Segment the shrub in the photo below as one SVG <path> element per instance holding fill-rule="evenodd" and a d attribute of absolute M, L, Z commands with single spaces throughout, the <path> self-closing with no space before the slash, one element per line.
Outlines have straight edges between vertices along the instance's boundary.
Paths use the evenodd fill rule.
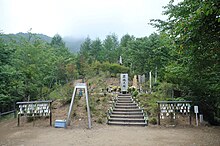
<path fill-rule="evenodd" d="M 103 120 L 100 116 L 97 121 L 97 123 L 102 124 L 103 122 Z"/>
<path fill-rule="evenodd" d="M 138 91 L 136 89 L 132 94 L 133 97 L 136 97 L 138 95 Z"/>
<path fill-rule="evenodd" d="M 149 123 L 153 125 L 156 125 L 157 123 L 157 119 L 154 117 L 153 117 L 149 119 Z"/>

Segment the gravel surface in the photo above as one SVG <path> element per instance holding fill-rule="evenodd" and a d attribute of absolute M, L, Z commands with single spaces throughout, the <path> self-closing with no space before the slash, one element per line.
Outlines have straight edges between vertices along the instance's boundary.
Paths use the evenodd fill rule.
<path fill-rule="evenodd" d="M 3 146 L 64 146 L 68 146 L 72 145 L 77 146 L 86 145 L 93 146 L 130 146 L 128 145 L 137 146 L 141 145 L 148 146 L 183 146 L 220 146 L 220 127 L 196 127 L 190 126 L 164 127 L 155 126 L 139 127 L 135 127 L 99 125 L 93 125 L 92 129 L 87 129 L 87 124 L 80 124 L 82 125 L 68 127 L 68 129 L 58 129 L 53 127 L 49 127 L 48 121 L 45 121 L 45 124 L 39 123 L 41 124 L 36 123 L 33 127 L 33 123 L 24 124 L 20 127 L 16 127 L 16 120 L 10 120 L 8 121 L 0 122 L 0 145 Z"/>

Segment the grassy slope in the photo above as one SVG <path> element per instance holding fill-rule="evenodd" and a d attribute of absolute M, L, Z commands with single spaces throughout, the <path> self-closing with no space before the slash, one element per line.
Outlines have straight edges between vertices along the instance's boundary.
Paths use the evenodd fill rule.
<path fill-rule="evenodd" d="M 107 111 L 111 105 L 108 102 L 112 100 L 113 94 L 109 93 L 106 93 L 106 89 L 109 85 L 113 85 L 118 86 L 119 82 L 119 79 L 115 78 L 107 78 L 103 75 L 98 76 L 94 77 L 87 79 L 87 83 L 89 92 L 89 101 L 91 113 L 92 121 L 94 122 L 101 123 L 105 123 L 106 119 Z M 57 87 L 57 89 L 51 93 L 50 92 L 49 98 L 54 100 L 53 107 L 56 111 L 55 112 L 55 116 L 60 117 L 58 118 L 62 119 L 66 118 L 66 112 L 69 108 L 69 107 L 71 100 L 72 94 L 74 87 L 74 85 L 70 84 L 65 84 L 67 85 Z M 75 99 L 73 107 L 72 118 L 75 121 L 86 121 L 87 119 L 86 105 L 85 98 L 85 94 L 83 94 L 83 97 L 79 98 L 79 96 L 77 92 L 77 96 Z M 63 113 L 63 117 L 61 114 L 59 113 Z M 78 82 L 80 81 L 75 81 Z"/>

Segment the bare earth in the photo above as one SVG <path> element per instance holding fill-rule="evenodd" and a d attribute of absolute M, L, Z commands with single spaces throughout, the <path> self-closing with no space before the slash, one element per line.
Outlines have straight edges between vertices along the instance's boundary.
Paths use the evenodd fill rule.
<path fill-rule="evenodd" d="M 97 146 L 120 145 L 126 146 L 130 145 L 135 146 L 143 145 L 156 146 L 165 146 L 163 145 L 172 146 L 182 146 L 180 145 L 189 146 L 220 146 L 220 127 L 192 127 L 188 126 L 180 127 L 181 126 L 173 127 L 160 127 L 156 126 L 140 127 L 126 127 L 102 125 L 93 125 L 92 129 L 87 129 L 87 124 L 79 121 L 78 126 L 72 126 L 67 129 L 59 129 L 52 127 L 47 126 L 49 123 L 47 119 L 45 120 L 45 124 L 40 123 L 39 125 L 36 120 L 34 127 L 32 123 L 24 124 L 19 127 L 16 126 L 16 119 L 0 122 L 0 145 L 3 146 L 59 146 L 68 146 L 72 145 L 76 146 L 81 145 Z"/>

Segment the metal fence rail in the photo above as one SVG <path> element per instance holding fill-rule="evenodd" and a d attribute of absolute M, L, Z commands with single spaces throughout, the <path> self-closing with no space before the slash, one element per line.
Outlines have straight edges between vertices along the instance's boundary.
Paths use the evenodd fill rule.
<path fill-rule="evenodd" d="M 4 105 L 2 101 L 0 104 L 1 109 L 0 107 L 0 117 L 3 116 L 13 113 L 14 113 L 14 118 L 16 118 L 16 109 L 15 102 L 11 102 L 10 104 Z"/>
<path fill-rule="evenodd" d="M 6 115 L 13 113 L 14 113 L 14 118 L 16 118 L 16 110 L 11 110 L 13 111 L 9 111 L 2 113 L 0 113 L 0 117 Z"/>

